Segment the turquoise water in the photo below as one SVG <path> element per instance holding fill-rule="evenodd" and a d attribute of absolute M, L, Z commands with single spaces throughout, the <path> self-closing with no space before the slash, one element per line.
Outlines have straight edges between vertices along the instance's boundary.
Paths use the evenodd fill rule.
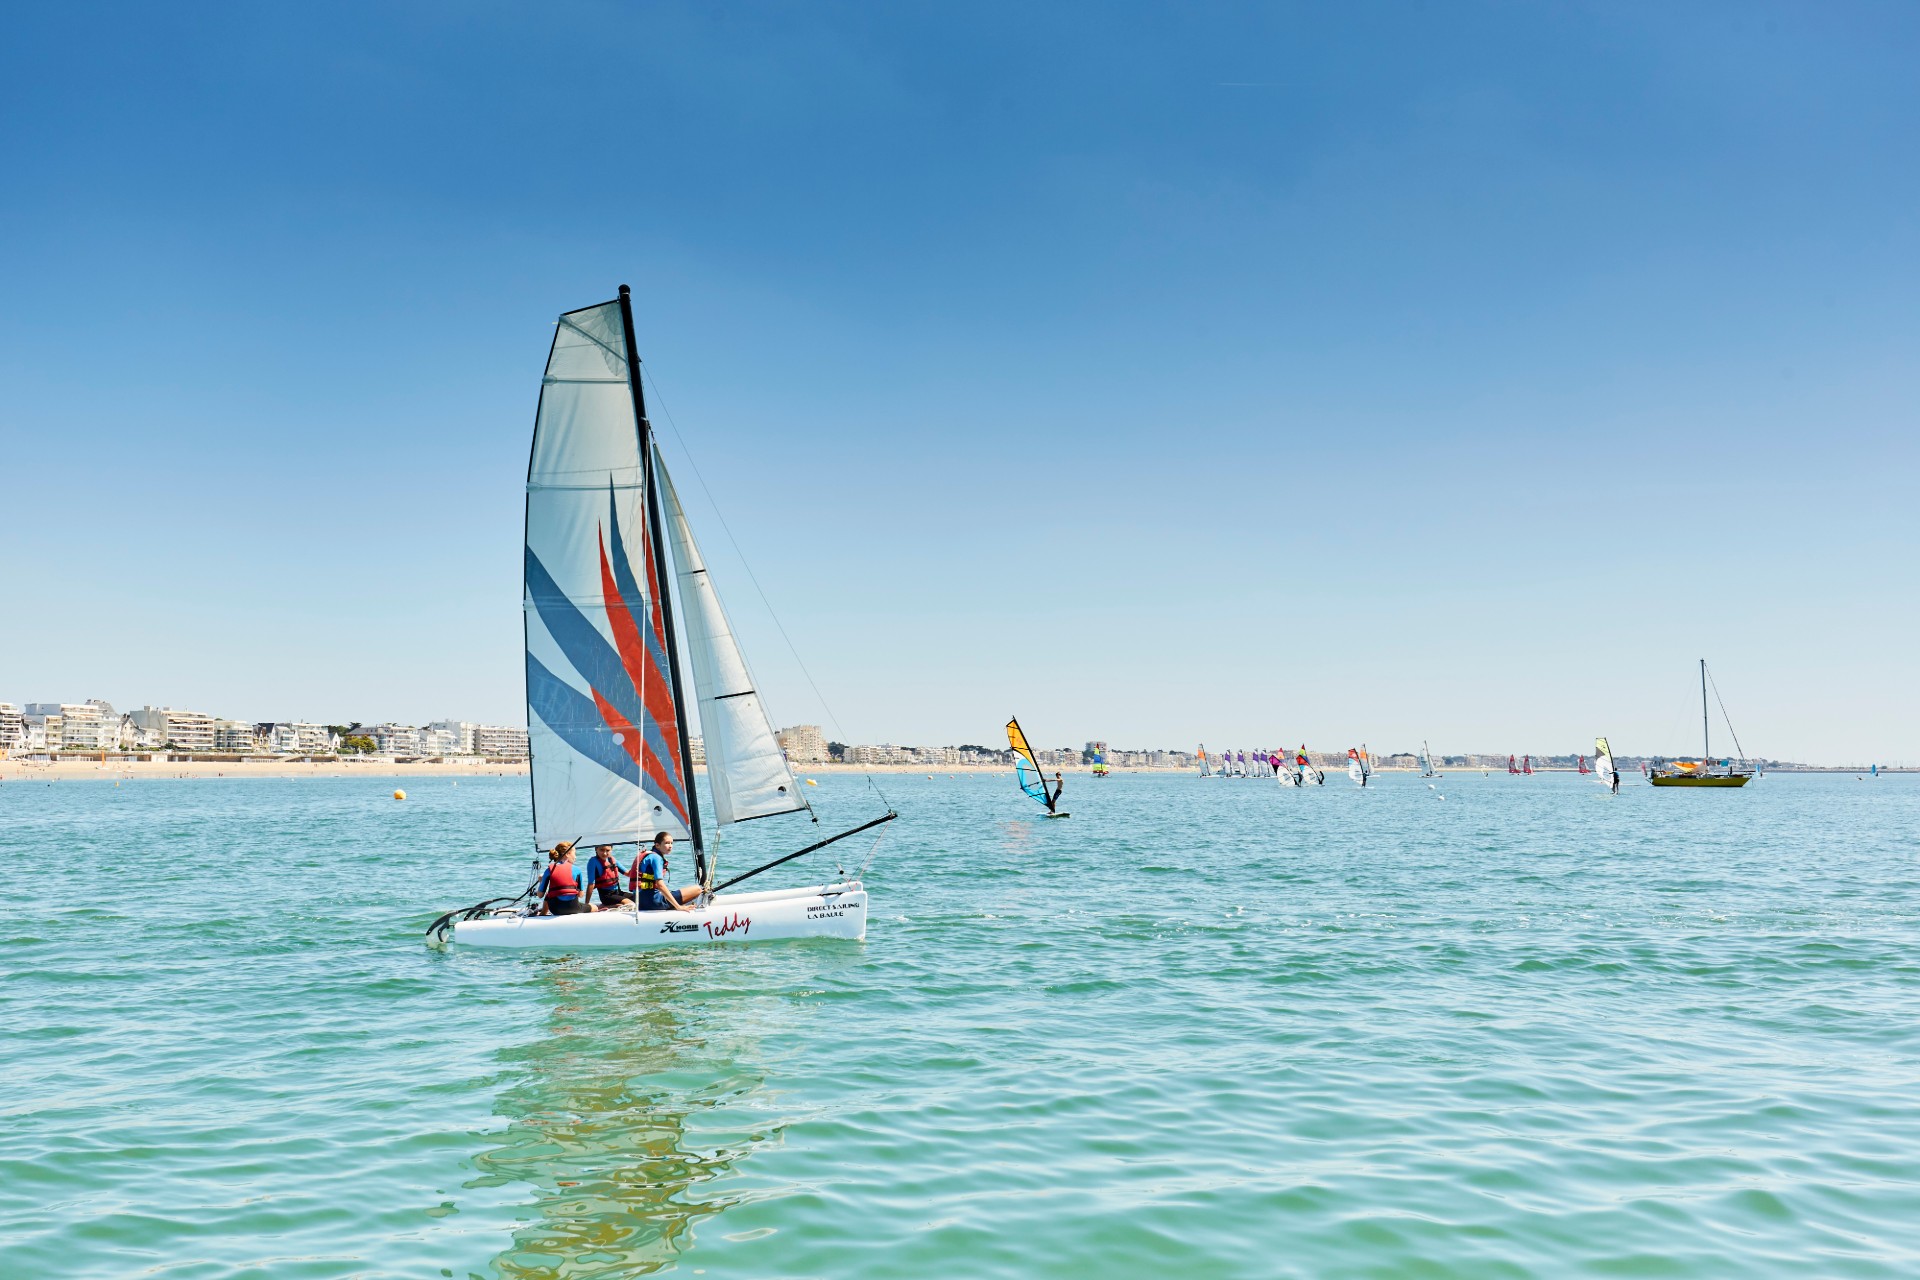
<path fill-rule="evenodd" d="M 902 814 L 872 863 L 869 941 L 586 956 L 428 951 L 419 931 L 438 910 L 517 886 L 528 825 L 522 779 L 409 780 L 404 804 L 378 779 L 0 783 L 0 864 L 17 923 L 0 942 L 0 1272 L 26 1277 L 625 1277 L 667 1271 L 706 1276 L 1911 1276 L 1920 1273 L 1919 779 L 1776 776 L 1740 792 L 1602 791 L 1583 778 L 1475 776 L 1426 783 L 1390 774 L 1363 794 L 1333 775 L 1322 790 L 1168 777 L 1069 778 L 1069 822 L 1034 822 L 1008 776 L 881 780 Z M 873 811 L 863 781 L 831 776 L 815 791 L 830 823 Z M 725 851 L 730 866 L 802 834 L 766 821 Z"/>

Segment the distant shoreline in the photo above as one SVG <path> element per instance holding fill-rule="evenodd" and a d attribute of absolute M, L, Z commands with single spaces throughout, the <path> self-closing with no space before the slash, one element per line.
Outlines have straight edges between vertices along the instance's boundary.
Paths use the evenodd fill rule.
<path fill-rule="evenodd" d="M 37 763 L 17 758 L 0 758 L 0 782 L 40 779 L 144 779 L 355 777 L 373 778 L 527 776 L 527 762 L 470 760 L 396 761 L 391 759 L 283 760 L 269 757 L 223 761 L 143 761 L 110 757 L 105 761 L 77 758 Z M 866 773 L 907 775 L 1012 774 L 1009 764 L 954 764 L 933 766 L 902 764 L 851 765 L 825 762 L 793 765 L 795 776 Z M 1112 773 L 1198 777 L 1192 768 L 1115 767 Z M 1769 769 L 1771 773 L 1866 774 L 1866 768 L 1828 766 Z M 1502 769 L 1460 766 L 1443 769 L 1440 776 L 1481 772 L 1505 776 Z M 1088 765 L 1062 766 L 1059 772 L 1090 780 Z M 1375 772 L 1418 775 L 1414 768 L 1378 765 Z M 1572 768 L 1535 768 L 1534 773 L 1579 774 Z M 1920 770 L 1881 768 L 1880 773 L 1912 773 Z M 1321 766 L 1330 774 L 1344 771 L 1344 766 Z M 1622 773 L 1624 779 L 1638 776 L 1637 770 Z M 1271 781 L 1262 778 L 1232 780 Z"/>
<path fill-rule="evenodd" d="M 181 762 L 161 760 L 139 761 L 110 757 L 104 762 L 98 759 L 67 759 L 37 763 L 19 759 L 0 759 L 0 781 L 44 779 L 106 778 L 159 779 L 228 777 L 243 778 L 342 777 L 524 776 L 528 771 L 526 762 L 452 761 L 335 760 L 319 761 L 273 759 Z"/>

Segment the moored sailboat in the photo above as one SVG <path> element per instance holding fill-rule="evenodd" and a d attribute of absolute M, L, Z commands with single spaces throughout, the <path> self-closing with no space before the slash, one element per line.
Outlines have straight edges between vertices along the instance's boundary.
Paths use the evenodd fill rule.
<path fill-rule="evenodd" d="M 1706 664 L 1703 657 L 1699 663 L 1702 712 L 1703 750 L 1699 760 L 1655 761 L 1648 770 L 1648 777 L 1652 785 L 1660 787 L 1695 787 L 1738 788 L 1752 780 L 1756 771 L 1746 764 L 1744 753 L 1738 758 L 1713 759 L 1711 751 L 1707 688 L 1709 678 Z M 1738 750 L 1742 750 L 1728 718 L 1728 728 Z"/>
<path fill-rule="evenodd" d="M 686 910 L 606 909 L 542 915 L 528 892 L 449 913 L 430 926 L 429 937 L 482 947 L 637 947 L 809 937 L 864 938 L 867 899 L 860 879 L 757 892 L 724 892 L 766 871 L 896 817 L 892 812 L 715 884 L 718 833 L 733 824 L 781 815 L 815 815 L 793 778 L 655 443 L 645 411 L 628 288 L 615 300 L 560 316 L 543 380 L 527 478 L 523 602 L 534 848 L 585 846 L 638 847 L 663 832 L 691 846 L 699 893 Z M 682 644 L 689 651 L 712 810 L 704 813 L 690 756 L 690 710 L 679 667 Z"/>

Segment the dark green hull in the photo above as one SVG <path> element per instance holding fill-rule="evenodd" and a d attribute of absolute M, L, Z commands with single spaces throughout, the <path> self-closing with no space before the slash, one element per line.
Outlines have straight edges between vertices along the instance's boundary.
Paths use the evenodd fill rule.
<path fill-rule="evenodd" d="M 1745 785 L 1752 779 L 1752 774 L 1738 775 L 1700 776 L 1656 776 L 1648 778 L 1652 786 L 1693 787 L 1740 787 Z"/>

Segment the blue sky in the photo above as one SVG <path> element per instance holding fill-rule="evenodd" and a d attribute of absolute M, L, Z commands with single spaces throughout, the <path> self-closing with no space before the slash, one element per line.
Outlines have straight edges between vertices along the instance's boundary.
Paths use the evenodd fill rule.
<path fill-rule="evenodd" d="M 1920 332 L 1920 10 L 1904 5 L 773 6 L 46 6 L 16 15 L 0 57 L 0 462 L 11 510 L 0 577 L 0 699 L 174 703 L 247 718 L 519 718 L 519 486 L 552 317 L 631 284 L 670 458 L 691 457 L 850 741 L 993 741 L 1012 710 L 1040 743 L 1309 744 L 1565 752 L 1607 732 L 1623 752 L 1690 747 L 1695 658 L 1709 657 L 1749 750 L 1783 758 L 1915 760 L 1915 351 Z M 692 477 L 681 485 L 779 720 L 824 719 Z"/>

